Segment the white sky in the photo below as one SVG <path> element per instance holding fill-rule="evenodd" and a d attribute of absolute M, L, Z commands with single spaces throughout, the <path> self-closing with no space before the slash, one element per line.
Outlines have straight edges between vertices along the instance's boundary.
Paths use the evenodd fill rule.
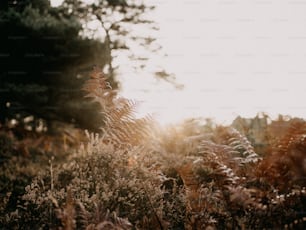
<path fill-rule="evenodd" d="M 121 78 L 123 89 L 122 94 L 129 98 L 144 101 L 140 109 L 140 114 L 151 113 L 157 113 L 157 118 L 161 123 L 174 122 L 187 117 L 206 117 L 215 118 L 217 122 L 226 123 L 231 122 L 237 115 L 252 117 L 259 112 L 266 112 L 270 115 L 282 114 L 306 118 L 306 61 L 306 1 L 298 0 L 171 0 L 149 1 L 156 4 L 157 8 L 154 16 L 159 24 L 158 41 L 163 47 L 163 52 L 168 54 L 167 58 L 152 56 L 148 64 L 164 66 L 166 70 L 175 74 L 178 82 L 185 85 L 184 90 L 179 91 L 167 83 L 155 80 L 149 73 L 133 73 L 124 68 L 128 63 L 123 65 Z"/>

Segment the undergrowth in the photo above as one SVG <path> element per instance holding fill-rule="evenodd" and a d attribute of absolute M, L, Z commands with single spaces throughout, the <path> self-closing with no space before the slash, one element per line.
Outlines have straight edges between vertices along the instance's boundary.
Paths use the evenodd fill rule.
<path fill-rule="evenodd" d="M 0 135 L 1 151 L 1 175 L 2 181 L 0 217 L 2 229 L 186 229 L 306 229 L 306 122 L 302 119 L 287 119 L 281 117 L 271 122 L 267 116 L 258 116 L 250 121 L 240 118 L 230 126 L 220 126 L 206 120 L 191 119 L 179 124 L 166 127 L 159 127 L 152 117 L 136 118 L 134 114 L 137 103 L 127 99 L 118 97 L 116 92 L 109 85 L 105 76 L 96 69 L 83 87 L 88 97 L 99 103 L 104 123 L 99 134 L 85 133 L 86 138 L 72 154 L 53 154 L 44 152 L 36 163 L 32 161 L 38 153 L 32 152 L 25 157 L 20 155 L 20 149 L 14 147 L 14 137 L 4 133 Z"/>

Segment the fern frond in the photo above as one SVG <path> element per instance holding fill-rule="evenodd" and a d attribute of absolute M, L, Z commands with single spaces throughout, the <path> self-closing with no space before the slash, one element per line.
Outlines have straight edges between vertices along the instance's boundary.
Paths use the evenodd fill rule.
<path fill-rule="evenodd" d="M 104 125 L 101 129 L 103 133 L 103 141 L 107 141 L 118 146 L 131 146 L 136 145 L 144 141 L 148 137 L 150 136 L 150 132 L 152 119 L 151 117 L 147 117 L 140 119 L 135 118 L 136 109 L 138 102 L 121 97 L 117 97 L 115 90 L 113 90 L 103 73 L 96 68 L 92 73 L 90 79 L 85 82 L 83 89 L 86 93 L 86 97 L 88 97 L 99 103 L 102 109 L 101 113 L 104 117 Z"/>
<path fill-rule="evenodd" d="M 294 119 L 289 121 L 277 121 L 277 123 L 271 124 L 272 126 L 270 130 L 279 130 L 281 126 L 281 129 L 286 133 L 282 133 L 281 136 L 273 140 L 273 144 L 270 152 L 268 155 L 259 166 L 257 172 L 258 176 L 265 179 L 274 185 L 279 187 L 281 189 L 287 190 L 291 188 L 291 186 L 306 186 L 306 169 L 304 164 L 305 160 L 306 144 L 306 122 L 300 119 L 296 120 Z"/>
<path fill-rule="evenodd" d="M 249 140 L 238 131 L 237 130 L 233 128 L 229 128 L 229 133 L 231 137 L 229 139 L 229 145 L 232 146 L 235 150 L 239 152 L 241 156 L 236 157 L 236 159 L 240 161 L 240 163 L 244 164 L 249 163 L 255 163 L 259 161 L 261 159 L 257 153 L 255 152 L 253 147 Z"/>

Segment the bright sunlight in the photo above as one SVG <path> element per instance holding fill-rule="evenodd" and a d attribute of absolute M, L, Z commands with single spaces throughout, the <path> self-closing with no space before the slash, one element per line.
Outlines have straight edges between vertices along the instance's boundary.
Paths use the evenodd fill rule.
<path fill-rule="evenodd" d="M 10 0 L 7 7 L 0 7 L 0 175 L 0 229 L 67 229 L 181 230 L 254 229 L 306 229 L 306 107 L 303 100 L 306 95 L 306 29 L 306 2 L 296 0 L 86 0 L 38 0 L 32 1 Z"/>
<path fill-rule="evenodd" d="M 238 115 L 252 117 L 259 112 L 264 112 L 274 117 L 278 114 L 305 117 L 306 113 L 306 107 L 301 101 L 306 95 L 305 80 L 306 70 L 305 66 L 306 60 L 305 32 L 306 22 L 306 4 L 294 1 L 246 1 L 242 0 L 234 1 L 175 1 L 175 8 L 172 8 L 174 1 L 167 0 L 163 1 L 148 1 L 157 7 L 150 15 L 158 24 L 157 41 L 162 46 L 162 54 L 150 54 L 147 65 L 161 67 L 174 75 L 177 83 L 185 85 L 183 89 L 178 90 L 167 82 L 154 79 L 153 74 L 150 70 L 135 73 L 128 65 L 120 66 L 120 73 L 118 77 L 121 81 L 123 95 L 128 98 L 132 98 L 142 102 L 139 108 L 140 114 L 154 113 L 160 123 L 167 123 L 176 122 L 189 117 L 208 117 L 222 123 L 229 123 Z M 127 63 L 128 59 L 119 56 L 120 63 L 123 59 Z M 52 0 L 53 5 L 57 5 L 60 1 Z"/>

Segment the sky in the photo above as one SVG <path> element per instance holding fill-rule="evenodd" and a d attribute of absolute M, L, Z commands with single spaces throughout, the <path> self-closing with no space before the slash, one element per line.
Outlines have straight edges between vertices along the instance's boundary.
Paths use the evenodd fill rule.
<path fill-rule="evenodd" d="M 134 73 L 128 70 L 128 63 L 124 62 L 118 76 L 122 86 L 121 94 L 128 98 L 137 100 L 142 102 L 139 108 L 139 115 L 150 113 L 154 114 L 160 123 L 168 123 L 177 122 L 185 118 L 196 117 L 213 118 L 219 123 L 230 123 L 236 116 L 253 117 L 260 112 L 265 112 L 274 118 L 278 114 L 306 117 L 306 59 L 306 1 L 294 0 L 172 0 L 146 0 L 158 6 L 152 15 L 161 29 L 156 33 L 158 43 L 162 46 L 162 53 L 167 55 L 151 55 L 147 66 L 159 66 L 174 74 L 178 83 L 184 85 L 183 90 L 178 90 L 169 83 L 155 79 L 150 72 L 140 72 Z"/>

